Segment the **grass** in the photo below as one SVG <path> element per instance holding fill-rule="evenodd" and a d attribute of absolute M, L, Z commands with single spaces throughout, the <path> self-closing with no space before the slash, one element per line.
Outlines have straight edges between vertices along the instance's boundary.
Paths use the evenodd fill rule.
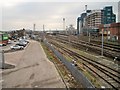
<path fill-rule="evenodd" d="M 79 64 L 78 67 L 79 65 L 78 69 L 83 72 L 83 73 L 94 85 L 98 88 L 100 88 L 101 83 L 98 81 L 97 82 L 98 78 L 96 78 L 96 76 L 94 74 L 84 67 L 83 66 L 81 60 L 78 60 L 77 63 Z M 68 48 L 73 51 L 78 53 L 79 54 L 87 57 L 93 60 L 98 60 L 99 58 L 85 52 L 81 51 L 69 46 L 69 48 L 67 45 L 61 44 L 63 46 Z M 72 59 L 69 55 L 65 54 L 64 55 L 64 56 L 66 59 L 67 60 L 70 62 L 72 61 Z M 59 44 L 60 44 L 60 43 L 59 42 Z"/>
<path fill-rule="evenodd" d="M 83 72 L 86 77 L 98 88 L 100 88 L 100 83 L 96 80 L 99 80 L 95 77 L 94 76 L 91 72 L 87 71 L 85 71 Z"/>
<path fill-rule="evenodd" d="M 58 43 L 65 47 L 69 48 L 71 50 L 76 52 L 81 55 L 85 56 L 91 59 L 96 60 L 97 60 L 102 58 L 99 58 L 93 55 L 87 53 L 81 50 L 76 49 L 71 46 L 66 45 L 61 43 Z"/>
<path fill-rule="evenodd" d="M 41 42 L 41 44 L 47 56 L 47 58 L 55 64 L 57 65 L 55 65 L 59 73 L 59 75 L 63 78 L 66 83 L 67 81 L 67 85 L 72 88 L 76 88 L 77 87 L 81 88 L 82 86 L 77 83 L 78 82 L 74 80 L 76 79 L 72 80 L 72 78 L 71 80 L 72 76 L 65 66 L 59 61 L 57 57 L 53 54 L 51 50 L 48 49 L 48 46 L 47 48 L 45 44 Z M 59 69 L 60 70 L 58 70 L 58 69 Z"/>

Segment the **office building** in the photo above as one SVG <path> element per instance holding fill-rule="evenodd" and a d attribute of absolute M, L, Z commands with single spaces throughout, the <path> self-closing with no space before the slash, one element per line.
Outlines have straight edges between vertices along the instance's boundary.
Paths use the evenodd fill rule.
<path fill-rule="evenodd" d="M 103 11 L 104 10 L 91 10 L 91 13 L 88 14 L 85 21 L 86 21 L 86 25 L 84 25 L 88 28 L 95 29 L 93 28 L 98 28 L 101 23 L 102 23 Z"/>
<path fill-rule="evenodd" d="M 80 34 L 80 23 L 81 17 L 78 17 L 77 20 L 77 34 Z"/>
<path fill-rule="evenodd" d="M 85 25 L 85 18 L 87 15 L 87 13 L 82 13 L 80 17 L 77 18 L 77 34 L 78 34 L 82 33 L 82 29 Z"/>
<path fill-rule="evenodd" d="M 81 14 L 81 16 L 77 18 L 77 26 L 78 34 L 81 33 L 83 34 L 84 32 L 84 35 L 88 35 L 88 33 L 92 33 L 96 35 L 97 32 L 98 34 L 99 30 L 99 25 L 102 24 L 109 24 L 117 22 L 116 21 L 116 16 L 113 12 L 112 6 L 107 6 L 102 9 L 94 10 L 86 10 L 86 12 Z"/>
<path fill-rule="evenodd" d="M 107 6 L 105 7 L 104 7 L 103 11 L 103 15 L 102 24 L 109 24 L 117 22 L 116 21 L 116 16 L 113 12 L 112 6 Z"/>
<path fill-rule="evenodd" d="M 120 22 L 120 0 L 118 3 L 118 22 Z"/>

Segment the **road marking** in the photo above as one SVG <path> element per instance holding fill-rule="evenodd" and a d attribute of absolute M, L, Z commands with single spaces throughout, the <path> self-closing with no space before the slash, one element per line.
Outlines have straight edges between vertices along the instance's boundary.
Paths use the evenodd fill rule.
<path fill-rule="evenodd" d="M 0 71 L 0 74 L 2 74 L 2 71 Z"/>
<path fill-rule="evenodd" d="M 0 80 L 0 84 L 1 83 L 5 80 Z"/>
<path fill-rule="evenodd" d="M 37 88 L 39 86 L 34 86 Z"/>

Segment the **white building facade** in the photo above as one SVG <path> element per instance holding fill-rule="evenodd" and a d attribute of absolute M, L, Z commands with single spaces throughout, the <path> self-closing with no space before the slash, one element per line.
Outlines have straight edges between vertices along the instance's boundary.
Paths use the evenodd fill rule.
<path fill-rule="evenodd" d="M 118 22 L 120 22 L 120 0 L 118 3 Z"/>

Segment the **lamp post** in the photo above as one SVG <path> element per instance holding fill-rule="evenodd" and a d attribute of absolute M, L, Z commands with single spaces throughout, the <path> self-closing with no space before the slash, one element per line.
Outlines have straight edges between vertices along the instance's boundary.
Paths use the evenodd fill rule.
<path fill-rule="evenodd" d="M 102 49 L 101 54 L 103 57 L 103 39 L 104 41 L 103 37 L 104 29 L 102 29 Z"/>
<path fill-rule="evenodd" d="M 68 26 L 66 26 L 66 35 L 68 35 Z"/>
<path fill-rule="evenodd" d="M 89 44 L 90 42 L 90 31 L 89 33 Z"/>
<path fill-rule="evenodd" d="M 45 25 L 43 23 L 43 39 L 45 39 Z"/>
<path fill-rule="evenodd" d="M 102 45 L 101 56 L 103 56 L 104 43 L 104 38 L 103 34 L 104 36 L 104 31 L 107 26 L 107 24 L 104 24 L 104 28 L 102 30 Z"/>
<path fill-rule="evenodd" d="M 35 33 L 35 30 L 36 24 L 33 24 L 33 30 Z"/>
<path fill-rule="evenodd" d="M 104 43 L 104 35 L 103 37 L 105 28 L 109 28 L 110 26 L 110 24 L 104 24 L 104 29 L 102 29 L 102 49 L 101 54 L 103 57 L 103 53 Z"/>
<path fill-rule="evenodd" d="M 63 29 L 65 32 L 65 18 L 63 18 Z"/>

